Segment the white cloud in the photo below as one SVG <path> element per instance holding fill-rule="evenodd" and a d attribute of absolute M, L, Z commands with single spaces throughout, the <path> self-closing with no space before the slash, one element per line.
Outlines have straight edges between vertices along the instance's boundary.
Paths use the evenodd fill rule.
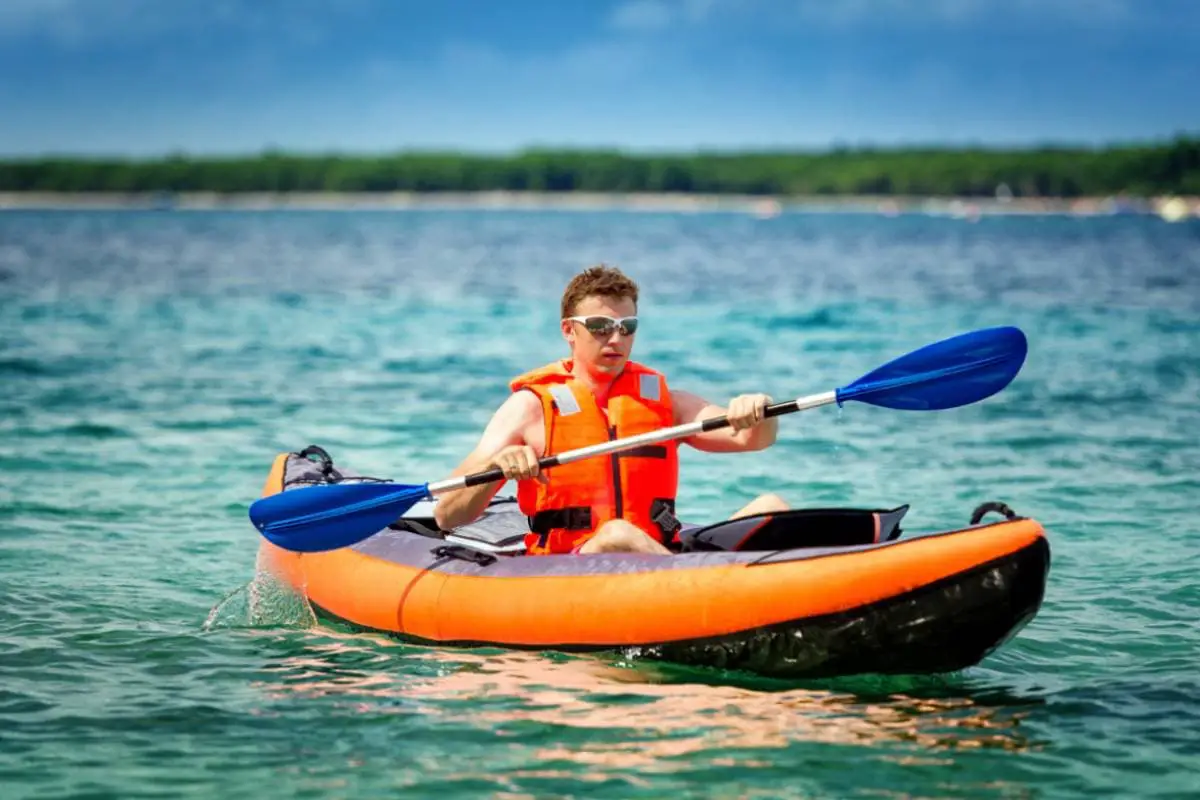
<path fill-rule="evenodd" d="M 610 21 L 613 26 L 620 29 L 636 31 L 643 30 L 655 30 L 667 27 L 671 24 L 675 16 L 675 9 L 663 0 L 632 0 L 618 6 L 613 13 Z"/>
<path fill-rule="evenodd" d="M 3 0 L 0 4 L 0 34 L 12 37 L 27 36 L 44 37 L 63 43 L 74 44 L 101 39 L 122 39 L 137 38 L 183 27 L 196 22 L 201 14 L 219 19 L 229 11 L 227 3 L 214 3 L 214 11 L 206 13 L 207 6 L 185 0 L 169 3 L 157 3 L 152 0 L 109 0 L 102 2 L 83 0 Z"/>
<path fill-rule="evenodd" d="M 972 24 L 995 20 L 1015 19 L 1025 22 L 1057 22 L 1107 24 L 1154 21 L 1183 15 L 1188 6 L 1176 0 L 628 0 L 615 8 L 608 23 L 616 29 L 633 32 L 662 31 L 689 24 L 712 23 L 737 19 L 755 19 L 772 24 L 797 24 L 834 27 L 863 24 Z"/>
<path fill-rule="evenodd" d="M 609 24 L 616 29 L 635 32 L 661 30 L 679 24 L 692 24 L 704 21 L 715 11 L 751 4 L 741 0 L 628 0 L 616 7 L 609 19 Z"/>
<path fill-rule="evenodd" d="M 12 32 L 22 32 L 38 28 L 44 21 L 60 18 L 78 4 L 78 0 L 7 0 L 0 4 L 0 30 Z"/>
<path fill-rule="evenodd" d="M 292 0 L 285 14 L 254 0 L 0 0 L 0 38 L 40 37 L 65 45 L 82 45 L 102 41 L 134 41 L 173 32 L 219 29 L 270 32 L 291 36 L 312 37 L 321 30 L 320 12 L 340 14 L 362 11 L 372 0 L 342 0 L 336 4 L 317 0 Z"/>
<path fill-rule="evenodd" d="M 833 2 L 818 0 L 795 0 L 791 5 L 795 13 L 805 21 L 838 25 L 875 21 L 880 22 L 897 21 L 955 23 L 968 23 L 997 18 L 1021 18 L 1026 20 L 1091 21 L 1112 21 L 1132 18 L 1142 6 L 1131 0 L 840 0 Z"/>
<path fill-rule="evenodd" d="M 660 53 L 646 43 L 628 39 L 597 38 L 555 52 L 532 54 L 507 52 L 492 46 L 473 42 L 451 41 L 443 47 L 439 68 L 452 74 L 468 74 L 485 75 L 491 80 L 517 79 L 535 84 L 565 81 L 600 82 L 608 83 L 630 79 L 648 67 Z"/>

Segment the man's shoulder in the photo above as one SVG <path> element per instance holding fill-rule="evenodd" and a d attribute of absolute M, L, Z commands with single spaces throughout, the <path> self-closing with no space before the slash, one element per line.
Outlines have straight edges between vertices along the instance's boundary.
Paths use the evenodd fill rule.
<path fill-rule="evenodd" d="M 511 393 L 498 410 L 498 413 L 506 412 L 526 418 L 542 415 L 542 401 L 535 392 L 525 389 L 521 389 Z"/>
<path fill-rule="evenodd" d="M 520 390 L 508 396 L 494 411 L 484 433 L 484 441 L 495 450 L 507 444 L 519 444 L 524 443 L 530 432 L 542 424 L 542 415 L 541 404 L 533 393 Z"/>
<path fill-rule="evenodd" d="M 539 396 L 532 391 L 518 390 L 509 397 L 496 416 L 502 416 L 505 420 L 505 428 L 509 430 L 514 438 L 513 442 L 519 444 L 527 444 L 539 449 L 543 447 L 540 443 L 543 437 L 544 415 L 542 402 Z"/>

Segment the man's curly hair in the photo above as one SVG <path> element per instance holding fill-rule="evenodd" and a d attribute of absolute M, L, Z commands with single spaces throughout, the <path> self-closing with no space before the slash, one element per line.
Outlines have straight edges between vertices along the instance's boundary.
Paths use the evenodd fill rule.
<path fill-rule="evenodd" d="M 566 287 L 561 302 L 561 316 L 565 318 L 574 315 L 578 304 L 587 296 L 601 296 L 612 299 L 628 298 L 636 304 L 638 300 L 638 285 L 617 268 L 600 264 L 588 268 L 573 278 Z"/>

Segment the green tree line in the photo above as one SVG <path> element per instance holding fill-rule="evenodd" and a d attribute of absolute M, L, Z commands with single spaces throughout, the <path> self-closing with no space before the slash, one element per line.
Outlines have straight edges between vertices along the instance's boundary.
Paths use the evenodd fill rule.
<path fill-rule="evenodd" d="M 410 152 L 378 156 L 302 155 L 273 152 L 244 157 L 192 157 L 183 155 L 137 160 L 62 157 L 0 160 L 0 191 L 81 192 L 466 192 L 492 190 L 559 192 L 656 192 L 765 195 L 826 195 L 991 196 L 1002 183 L 1017 197 L 1200 194 L 1200 138 L 1181 136 L 1167 142 L 1099 148 L 1046 147 L 1022 149 L 902 149 L 840 148 L 822 152 L 703 152 L 675 155 L 632 154 L 615 151 L 537 150 L 498 156 L 429 152 Z"/>

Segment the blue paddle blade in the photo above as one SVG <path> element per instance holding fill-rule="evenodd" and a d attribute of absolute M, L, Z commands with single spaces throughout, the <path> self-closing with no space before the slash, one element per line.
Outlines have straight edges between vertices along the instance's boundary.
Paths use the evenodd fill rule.
<path fill-rule="evenodd" d="M 350 546 L 385 528 L 405 513 L 417 502 L 428 497 L 427 485 L 405 485 L 390 483 L 350 483 L 312 486 L 278 493 L 258 500 L 251 505 L 249 513 L 252 522 L 267 540 L 282 548 L 297 552 L 319 552 Z"/>
<path fill-rule="evenodd" d="M 836 390 L 838 406 L 849 400 L 900 410 L 940 410 L 974 403 L 998 392 L 1007 386 L 1022 368 L 1027 352 L 1027 339 L 1019 328 L 1007 326 L 973 331 L 930 344 L 896 359 L 874 370 L 847 386 Z"/>

